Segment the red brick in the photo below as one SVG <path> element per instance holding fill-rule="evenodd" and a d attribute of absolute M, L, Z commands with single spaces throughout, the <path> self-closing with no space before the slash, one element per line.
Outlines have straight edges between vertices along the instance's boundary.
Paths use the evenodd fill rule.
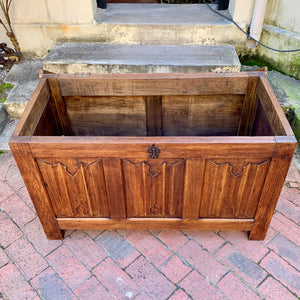
<path fill-rule="evenodd" d="M 24 183 L 19 171 L 16 165 L 10 165 L 6 175 L 6 180 L 8 184 L 12 189 L 16 191 L 24 186 Z"/>
<path fill-rule="evenodd" d="M 222 248 L 217 252 L 215 256 L 219 258 L 222 262 L 232 269 L 241 277 L 252 286 L 255 287 L 266 277 L 267 273 L 258 265 L 254 261 L 247 257 L 237 249 L 228 243 Z"/>
<path fill-rule="evenodd" d="M 153 300 L 153 298 L 146 294 L 147 293 L 142 292 L 133 300 Z"/>
<path fill-rule="evenodd" d="M 25 186 L 17 190 L 17 193 L 30 208 L 34 211 L 35 211 L 35 209 L 31 199 L 27 190 Z"/>
<path fill-rule="evenodd" d="M 296 300 L 297 298 L 291 293 L 282 285 L 277 281 L 271 277 L 269 277 L 259 286 L 258 291 L 259 293 L 264 296 L 264 299 L 269 300 L 281 299 L 286 300 Z"/>
<path fill-rule="evenodd" d="M 272 275 L 292 291 L 293 291 L 297 294 L 300 295 L 300 272 L 297 271 L 286 262 L 282 259 L 276 254 L 272 252 L 271 252 L 262 260 L 261 265 L 263 267 Z"/>
<path fill-rule="evenodd" d="M 75 290 L 75 294 L 79 299 L 96 300 L 104 299 L 107 300 L 114 300 L 115 298 L 111 295 L 109 293 L 95 277 L 91 277 L 88 281 L 81 286 Z"/>
<path fill-rule="evenodd" d="M 296 223 L 299 223 L 300 221 L 300 206 L 299 206 L 288 200 L 282 197 L 281 196 L 276 207 L 276 210 L 280 212 L 287 217 Z"/>
<path fill-rule="evenodd" d="M 140 254 L 132 245 L 117 232 L 115 231 L 104 231 L 96 240 L 96 242 L 107 251 L 110 256 L 124 268 L 137 258 Z"/>
<path fill-rule="evenodd" d="M 190 299 L 186 293 L 181 289 L 179 289 L 167 300 L 188 300 Z"/>
<path fill-rule="evenodd" d="M 4 249 L 5 248 L 16 240 L 22 236 L 22 232 L 20 230 L 11 220 L 7 215 L 6 213 L 0 211 L 0 222 L 1 226 L 0 243 L 0 247 L 1 245 Z"/>
<path fill-rule="evenodd" d="M 14 195 L 15 193 L 9 186 L 6 182 L 2 181 L 0 181 L 0 203 L 10 197 Z"/>
<path fill-rule="evenodd" d="M 121 229 L 117 230 L 118 233 L 122 235 L 122 236 L 126 238 L 128 236 L 133 232 L 135 231 L 133 230 L 119 230 Z"/>
<path fill-rule="evenodd" d="M 36 289 L 42 300 L 43 299 L 51 299 L 60 300 L 58 299 L 64 300 L 77 299 L 66 285 L 61 279 L 58 274 L 54 272 L 52 268 L 49 267 L 33 279 L 30 282 L 32 286 Z"/>
<path fill-rule="evenodd" d="M 191 265 L 195 267 L 200 273 L 206 277 L 208 277 L 210 281 L 214 283 L 220 279 L 226 272 L 226 268 L 211 255 L 208 251 L 204 250 L 194 241 L 190 241 L 182 247 L 178 252 L 184 259 L 186 261 Z"/>
<path fill-rule="evenodd" d="M 289 182 L 295 182 L 299 183 L 300 181 L 300 175 L 298 170 L 293 161 L 292 162 L 289 169 L 288 173 L 285 180 Z"/>
<path fill-rule="evenodd" d="M 132 263 L 126 270 L 127 273 L 130 274 L 133 279 L 142 287 L 144 291 L 155 299 L 167 299 L 175 289 L 176 287 L 166 278 L 151 264 L 143 257 L 141 255 L 137 260 Z"/>
<path fill-rule="evenodd" d="M 166 264 L 161 267 L 161 272 L 165 274 L 165 276 L 169 278 L 173 283 L 177 283 L 191 271 L 191 268 L 184 264 L 180 258 L 176 255 L 174 255 Z"/>
<path fill-rule="evenodd" d="M 26 279 L 30 280 L 46 268 L 48 267 L 46 260 L 41 256 L 25 238 L 23 238 L 18 240 L 11 245 L 6 249 L 7 254 L 11 257 L 13 261 L 20 270 Z"/>
<path fill-rule="evenodd" d="M 203 277 L 199 275 L 195 270 L 186 277 L 179 283 L 180 287 L 184 289 L 186 293 L 192 297 L 192 299 L 196 300 L 209 299 L 224 299 L 224 295 L 215 287 L 211 284 Z"/>
<path fill-rule="evenodd" d="M 83 231 L 87 234 L 94 240 L 105 230 L 85 230 Z"/>
<path fill-rule="evenodd" d="M 16 222 L 18 226 L 22 227 L 29 222 L 36 218 L 36 215 L 19 196 L 15 194 L 11 197 L 1 203 L 1 205 L 10 217 L 11 218 Z"/>
<path fill-rule="evenodd" d="M 272 228 L 279 232 L 297 245 L 300 246 L 300 233 L 299 226 L 285 217 L 279 213 L 275 213 L 272 219 L 271 224 Z"/>
<path fill-rule="evenodd" d="M 37 295 L 36 293 L 20 273 L 16 267 L 16 266 L 11 263 L 9 263 L 9 264 L 0 269 L 0 291 L 2 291 L 8 299 L 28 299 L 26 300 L 34 299 Z"/>
<path fill-rule="evenodd" d="M 9 259 L 5 253 L 3 249 L 0 248 L 0 268 L 7 264 L 9 261 Z"/>
<path fill-rule="evenodd" d="M 276 235 L 278 232 L 273 229 L 274 228 L 270 227 L 269 228 L 267 232 L 267 234 L 264 240 L 263 241 L 259 241 L 264 245 L 267 245 Z"/>
<path fill-rule="evenodd" d="M 226 240 L 230 242 L 233 246 L 248 257 L 255 261 L 255 262 L 259 262 L 261 258 L 265 256 L 269 250 L 265 247 L 260 242 L 256 241 L 252 241 L 248 240 L 248 235 L 246 232 L 236 231 L 223 231 L 225 232 L 221 232 L 221 236 Z"/>
<path fill-rule="evenodd" d="M 89 278 L 91 274 L 87 269 L 75 256 L 64 244 L 57 249 L 53 252 L 48 255 L 47 258 L 49 263 L 65 282 L 69 287 L 73 290 L 77 288 L 82 284 Z"/>
<path fill-rule="evenodd" d="M 13 163 L 12 156 L 10 153 L 3 153 L 5 154 L 0 154 L 0 180 L 4 180 L 6 177 L 6 175 L 10 165 Z"/>
<path fill-rule="evenodd" d="M 289 186 L 292 188 L 299 188 L 300 187 L 300 183 L 298 182 L 289 182 Z"/>
<path fill-rule="evenodd" d="M 106 254 L 104 250 L 93 240 L 85 233 L 81 231 L 75 231 L 68 237 L 63 241 L 81 261 L 90 269 L 92 268 L 103 260 L 106 256 Z"/>
<path fill-rule="evenodd" d="M 218 284 L 218 286 L 223 293 L 230 299 L 234 299 L 245 300 L 249 299 L 253 300 L 257 299 L 261 299 L 254 291 L 249 288 L 246 284 L 242 283 L 240 279 L 231 273 L 228 273 L 222 278 Z"/>
<path fill-rule="evenodd" d="M 168 248 L 176 252 L 176 251 L 188 241 L 188 238 L 180 231 L 170 231 L 162 230 L 164 231 L 160 231 L 160 232 L 157 236 L 162 242 L 168 246 Z"/>
<path fill-rule="evenodd" d="M 188 235 L 188 236 L 194 240 L 211 253 L 215 252 L 223 245 L 225 241 L 214 232 L 212 231 L 185 231 Z"/>
<path fill-rule="evenodd" d="M 36 219 L 29 223 L 24 227 L 24 232 L 29 240 L 34 246 L 37 250 L 39 252 L 44 256 L 48 255 L 51 252 L 55 249 L 62 245 L 62 241 L 58 240 L 47 240 L 45 234 L 38 218 L 36 218 Z"/>
<path fill-rule="evenodd" d="M 158 266 L 162 264 L 173 254 L 170 250 L 166 249 L 164 245 L 155 238 L 150 232 L 146 231 L 136 231 L 127 237 L 128 242 L 129 240 L 133 246 L 137 249 L 148 259 L 156 266 Z"/>
<path fill-rule="evenodd" d="M 97 278 L 109 291 L 112 295 L 118 299 L 132 299 L 139 293 L 140 289 L 133 279 L 131 279 L 126 272 L 121 269 L 111 258 L 107 258 L 97 266 L 93 271 L 93 273 Z"/>
<path fill-rule="evenodd" d="M 283 186 L 282 193 L 281 191 L 281 196 L 288 200 L 293 202 L 297 205 L 300 206 L 300 191 L 298 189 L 292 188 L 288 188 L 287 186 Z"/>
<path fill-rule="evenodd" d="M 283 236 L 279 234 L 269 243 L 268 247 L 272 249 L 282 258 L 288 262 L 293 266 L 300 271 L 300 247 L 295 245 L 295 244 L 290 241 Z"/>

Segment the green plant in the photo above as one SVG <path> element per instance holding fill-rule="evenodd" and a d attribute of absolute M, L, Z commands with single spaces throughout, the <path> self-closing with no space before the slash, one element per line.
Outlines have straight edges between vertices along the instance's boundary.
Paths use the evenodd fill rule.
<path fill-rule="evenodd" d="M 7 99 L 6 95 L 5 97 L 4 95 L 2 98 L 1 96 L 0 103 L 4 103 Z"/>
<path fill-rule="evenodd" d="M 6 92 L 7 90 L 11 90 L 12 89 L 14 85 L 13 85 L 9 83 L 2 83 L 4 84 L 0 85 L 0 94 L 2 94 Z"/>
<path fill-rule="evenodd" d="M 0 155 L 4 154 L 4 153 L 1 149 L 0 151 Z"/>

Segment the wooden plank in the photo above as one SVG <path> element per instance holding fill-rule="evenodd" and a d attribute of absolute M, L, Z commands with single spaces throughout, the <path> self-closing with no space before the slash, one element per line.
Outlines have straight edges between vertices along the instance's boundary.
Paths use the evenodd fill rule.
<path fill-rule="evenodd" d="M 182 229 L 191 230 L 239 230 L 250 231 L 253 225 L 253 219 L 246 219 L 242 220 L 232 219 L 204 219 L 190 220 L 175 218 L 132 218 L 124 219 L 94 218 L 58 218 L 57 220 L 61 229 L 84 229 L 88 230 L 99 229 L 108 229 L 112 230 L 116 229 L 157 230 L 184 230 Z"/>
<path fill-rule="evenodd" d="M 243 95 L 214 95 L 174 96 L 164 96 L 162 100 L 163 120 L 163 128 L 164 136 L 235 136 L 237 133 L 242 107 L 243 99 Z"/>
<path fill-rule="evenodd" d="M 106 187 L 108 200 L 110 212 L 110 217 L 113 219 L 126 218 L 125 195 L 123 179 L 123 174 L 122 165 L 120 159 L 112 158 L 103 158 L 103 163 L 104 175 L 106 183 Z"/>
<path fill-rule="evenodd" d="M 63 134 L 68 136 L 72 135 L 71 127 L 70 126 L 65 103 L 61 95 L 60 89 L 58 84 L 58 80 L 55 78 L 49 78 L 48 81 L 49 86 L 51 91 L 51 95 L 54 103 L 55 103 L 56 112 L 62 128 Z"/>
<path fill-rule="evenodd" d="M 203 178 L 203 187 L 200 210 L 199 216 L 203 218 L 230 218 L 237 219 L 254 218 L 254 217 L 269 165 L 270 159 L 260 159 L 253 161 L 250 152 L 248 158 L 233 158 L 206 160 L 205 168 Z M 251 201 L 246 200 L 251 199 Z"/>
<path fill-rule="evenodd" d="M 270 85 L 267 79 L 263 77 L 259 77 L 257 88 L 257 94 L 259 98 L 263 108 L 265 114 L 270 124 L 275 135 L 286 135 L 293 136 L 294 134 L 287 119 L 286 118 Z"/>
<path fill-rule="evenodd" d="M 259 202 L 257 210 L 255 215 L 255 219 L 254 224 L 249 236 L 249 240 L 263 240 L 265 237 L 281 192 L 293 155 L 297 144 L 296 142 L 292 143 L 278 143 L 278 147 L 272 158 Z"/>
<path fill-rule="evenodd" d="M 50 91 L 46 81 L 46 79 L 41 79 L 30 99 L 14 131 L 13 136 L 29 136 L 33 135 L 36 128 L 41 117 L 50 98 Z"/>
<path fill-rule="evenodd" d="M 63 239 L 63 234 L 58 225 L 48 194 L 46 190 L 37 165 L 35 160 L 32 155 L 29 145 L 25 143 L 17 143 L 11 142 L 10 147 L 25 184 L 35 208 L 46 235 L 48 239 Z"/>
<path fill-rule="evenodd" d="M 66 157 L 75 158 L 79 155 L 83 157 L 101 157 L 132 158 L 138 157 L 142 159 L 148 159 L 149 155 L 147 151 L 150 146 L 154 144 L 160 148 L 159 158 L 185 158 L 183 157 L 194 158 L 205 157 L 209 152 L 211 158 L 216 157 L 221 158 L 225 158 L 234 153 L 238 156 L 243 157 L 250 153 L 252 157 L 259 158 L 267 156 L 274 151 L 276 142 L 274 137 L 268 138 L 261 138 L 253 137 L 244 139 L 244 143 L 242 143 L 243 139 L 221 139 L 213 139 L 211 144 L 209 139 L 197 138 L 192 143 L 190 138 L 161 138 L 157 137 L 144 140 L 145 139 L 120 137 L 116 139 L 111 139 L 107 140 L 102 138 L 96 139 L 82 139 L 84 138 L 75 139 L 71 138 L 69 143 L 65 137 L 62 139 L 58 138 L 61 142 L 51 139 L 57 141 L 51 143 L 49 138 L 41 140 L 42 137 L 32 137 L 30 141 L 31 149 L 35 156 L 41 158 L 46 157 L 59 157 L 62 152 Z M 198 139 L 198 143 L 195 141 Z"/>
<path fill-rule="evenodd" d="M 135 97 L 131 96 L 111 97 L 64 97 L 71 128 L 74 135 L 79 136 L 89 136 L 93 135 L 98 136 L 147 136 L 146 125 L 145 100 L 142 96 Z"/>
<path fill-rule="evenodd" d="M 244 136 L 251 135 L 253 124 L 254 122 L 255 114 L 257 99 L 256 89 L 257 87 L 258 77 L 256 76 L 249 76 L 247 91 L 245 95 L 240 121 L 238 132 L 239 137 L 240 136 Z"/>
<path fill-rule="evenodd" d="M 183 204 L 182 219 L 199 219 L 199 212 L 200 202 L 202 194 L 203 179 L 204 165 L 204 159 L 187 159 L 186 163 L 185 174 L 184 191 Z"/>
<path fill-rule="evenodd" d="M 209 77 L 205 76 L 178 76 L 174 75 L 170 77 L 162 75 L 158 77 L 153 74 L 146 74 L 149 75 L 142 80 L 142 76 L 137 76 L 132 78 L 128 78 L 121 76 L 115 76 L 111 77 L 107 76 L 98 79 L 90 78 L 68 78 L 58 77 L 58 80 L 62 96 L 126 96 L 130 95 L 134 96 L 173 95 L 200 95 L 223 94 L 246 94 L 248 80 L 247 75 L 243 76 L 236 76 L 232 75 L 228 76 L 219 76 L 215 74 Z"/>
<path fill-rule="evenodd" d="M 161 136 L 163 135 L 162 126 L 162 97 L 160 96 L 147 96 L 146 98 L 145 96 L 146 106 L 146 118 L 147 136 Z"/>

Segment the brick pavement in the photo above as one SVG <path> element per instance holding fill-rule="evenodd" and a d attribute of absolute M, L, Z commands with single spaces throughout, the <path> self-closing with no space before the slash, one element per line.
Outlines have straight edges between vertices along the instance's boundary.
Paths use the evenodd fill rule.
<path fill-rule="evenodd" d="M 158 299 L 184 300 L 189 299 L 282 299 L 287 300 L 300 298 L 300 176 L 293 164 L 290 170 L 265 241 L 248 241 L 246 232 L 150 231 L 119 230 L 115 231 L 67 231 L 64 241 L 47 241 L 11 154 L 1 154 L 0 160 L 0 299 L 49 299 L 53 300 L 82 299 L 86 300 L 97 299 L 133 299 L 137 300 Z"/>

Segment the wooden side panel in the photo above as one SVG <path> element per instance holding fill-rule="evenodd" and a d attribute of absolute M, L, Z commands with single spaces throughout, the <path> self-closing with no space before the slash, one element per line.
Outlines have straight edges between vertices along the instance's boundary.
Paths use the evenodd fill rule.
<path fill-rule="evenodd" d="M 109 211 L 107 194 L 104 177 L 103 165 L 101 160 L 97 160 L 90 163 L 71 161 L 52 158 L 46 161 L 37 159 L 38 164 L 55 212 L 56 217 L 70 217 L 74 216 L 81 217 L 109 217 Z"/>
<path fill-rule="evenodd" d="M 75 135 L 82 136 L 145 136 L 147 135 L 146 124 L 146 110 L 144 97 L 129 97 L 124 96 L 120 97 L 64 97 L 66 105 L 68 117 L 70 121 L 70 125 Z"/>
<path fill-rule="evenodd" d="M 263 110 L 260 100 L 258 100 L 255 118 L 253 127 L 251 135 L 254 136 L 274 136 L 274 133 L 270 124 Z"/>
<path fill-rule="evenodd" d="M 126 192 L 127 214 L 128 217 L 182 217 L 182 204 L 184 183 L 185 161 L 181 159 L 173 161 L 152 160 L 136 162 L 133 162 L 129 160 L 123 159 L 124 183 Z"/>
<path fill-rule="evenodd" d="M 220 159 L 206 160 L 203 183 L 202 197 L 200 209 L 200 217 L 207 217 L 212 218 L 216 217 L 225 218 L 253 218 L 255 214 L 265 180 L 269 165 L 270 159 L 252 162 L 246 159 L 227 158 L 229 159 Z"/>
<path fill-rule="evenodd" d="M 237 134 L 242 107 L 243 101 L 243 95 L 224 95 L 191 96 L 164 96 L 162 101 L 163 121 L 163 131 L 165 136 L 216 136 L 233 136 Z"/>

